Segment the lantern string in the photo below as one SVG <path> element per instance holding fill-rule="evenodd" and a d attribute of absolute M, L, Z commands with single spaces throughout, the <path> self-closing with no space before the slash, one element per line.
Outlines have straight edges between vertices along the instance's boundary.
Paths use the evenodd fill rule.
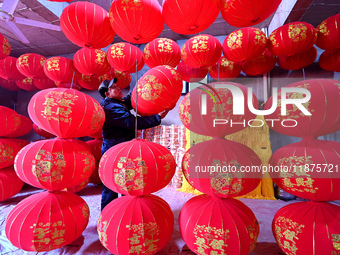
<path fill-rule="evenodd" d="M 72 79 L 71 86 L 70 88 L 72 89 L 73 88 L 73 84 L 75 75 L 75 71 L 74 71 Z"/>
<path fill-rule="evenodd" d="M 137 138 L 137 132 L 138 116 L 138 89 L 137 85 L 138 79 L 138 62 L 136 59 L 136 86 L 135 84 L 136 92 L 136 111 L 135 126 L 135 138 Z"/>
<path fill-rule="evenodd" d="M 304 68 L 302 68 L 303 78 L 305 81 L 305 72 Z"/>

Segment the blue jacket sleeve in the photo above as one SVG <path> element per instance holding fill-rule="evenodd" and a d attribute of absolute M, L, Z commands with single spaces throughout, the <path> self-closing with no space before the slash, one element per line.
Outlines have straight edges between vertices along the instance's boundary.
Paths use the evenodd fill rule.
<path fill-rule="evenodd" d="M 109 108 L 105 107 L 104 108 L 106 119 L 106 124 L 111 125 L 109 126 L 116 127 L 130 129 L 134 130 L 135 128 L 135 119 L 136 117 L 127 109 L 122 105 L 118 104 L 115 104 L 114 107 Z M 155 114 L 157 115 L 138 117 L 137 124 L 137 129 L 145 129 L 157 126 L 161 123 L 161 119 L 159 115 Z"/>
<path fill-rule="evenodd" d="M 133 109 L 131 101 L 131 91 L 127 96 L 123 98 L 124 102 L 124 103 L 129 110 L 132 110 Z"/>

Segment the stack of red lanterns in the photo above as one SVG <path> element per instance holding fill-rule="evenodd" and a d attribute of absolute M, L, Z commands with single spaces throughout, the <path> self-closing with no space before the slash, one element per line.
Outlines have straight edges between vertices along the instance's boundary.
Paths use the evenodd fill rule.
<path fill-rule="evenodd" d="M 153 254 L 162 249 L 171 238 L 174 224 L 174 218 L 170 206 L 161 198 L 150 194 L 165 187 L 171 180 L 175 172 L 176 163 L 174 158 L 168 149 L 158 144 L 141 139 L 135 139 L 128 142 L 124 142 L 114 146 L 105 152 L 100 161 L 99 168 L 99 174 L 104 185 L 114 191 L 126 195 L 114 200 L 104 208 L 99 218 L 97 228 L 99 234 L 99 238 L 104 247 L 114 254 L 145 253 Z"/>
<path fill-rule="evenodd" d="M 73 89 L 54 88 L 41 91 L 33 96 L 28 107 L 28 113 L 36 125 L 58 137 L 54 139 L 42 140 L 31 143 L 20 150 L 15 159 L 15 171 L 22 180 L 30 185 L 49 190 L 24 199 L 9 213 L 6 223 L 6 235 L 13 245 L 27 251 L 47 251 L 59 248 L 68 244 L 78 238 L 87 225 L 89 217 L 89 208 L 83 199 L 69 192 L 61 191 L 64 189 L 76 186 L 88 179 L 94 171 L 95 159 L 86 143 L 73 138 L 92 134 L 101 129 L 104 122 L 104 111 L 93 98 Z"/>
<path fill-rule="evenodd" d="M 281 208 L 276 214 L 273 223 L 273 232 L 277 242 L 282 250 L 288 254 L 332 254 L 337 252 L 338 242 L 337 236 L 340 230 L 340 225 L 331 223 L 339 219 L 340 207 L 325 202 L 340 199 L 340 181 L 338 168 L 340 160 L 340 142 L 318 140 L 317 137 L 335 132 L 340 130 L 340 110 L 338 106 L 340 95 L 339 82 L 335 80 L 317 79 L 297 82 L 285 87 L 299 89 L 300 91 L 283 94 L 283 88 L 278 94 L 278 100 L 279 104 L 276 110 L 267 119 L 279 119 L 285 126 L 277 125 L 271 126 L 275 131 L 287 135 L 302 137 L 302 141 L 287 145 L 274 152 L 268 164 L 282 170 L 269 173 L 278 186 L 287 192 L 302 198 L 312 200 L 308 202 L 301 202 Z M 286 106 L 286 115 L 280 113 L 282 107 L 281 100 L 282 96 L 289 99 L 298 99 L 306 101 L 300 105 L 308 112 L 301 112 L 301 108 L 293 104 Z M 266 104 L 265 109 L 270 109 L 272 102 L 271 97 Z M 309 97 L 307 91 L 311 92 Z"/>
<path fill-rule="evenodd" d="M 254 249 L 259 231 L 258 223 L 252 211 L 242 203 L 232 198 L 245 194 L 256 188 L 260 182 L 261 174 L 254 171 L 242 171 L 242 169 L 250 168 L 261 165 L 261 161 L 254 151 L 242 144 L 224 139 L 226 135 L 242 130 L 246 126 L 234 124 L 244 122 L 251 122 L 256 116 L 248 110 L 242 116 L 232 112 L 233 94 L 241 92 L 247 97 L 252 96 L 251 100 L 257 109 L 257 98 L 253 95 L 249 95 L 245 86 L 231 82 L 225 83 L 210 83 L 206 87 L 202 86 L 191 91 L 183 98 L 179 108 L 179 115 L 185 127 L 198 134 L 212 136 L 212 140 L 196 144 L 185 153 L 182 163 L 183 172 L 187 180 L 193 187 L 206 194 L 193 198 L 185 204 L 180 214 L 179 223 L 182 237 L 190 249 L 196 253 L 203 254 L 221 253 L 234 254 L 248 254 Z M 238 108 L 248 109 L 242 101 Z M 223 120 L 223 123 L 214 124 L 214 120 Z M 205 105 L 204 109 L 200 108 Z"/>

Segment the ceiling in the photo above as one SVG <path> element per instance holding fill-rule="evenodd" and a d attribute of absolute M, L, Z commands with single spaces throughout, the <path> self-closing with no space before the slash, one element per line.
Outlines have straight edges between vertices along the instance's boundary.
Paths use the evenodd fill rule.
<path fill-rule="evenodd" d="M 10 56 L 17 57 L 25 53 L 37 53 L 47 57 L 72 53 L 76 52 L 80 48 L 68 40 L 65 36 L 62 31 L 56 31 L 29 26 L 21 24 L 17 24 L 18 27 L 31 43 L 25 44 L 21 43 L 11 31 L 5 26 L 3 21 L 0 21 L 0 33 L 4 35 L 10 42 L 12 48 Z M 280 16 L 283 24 L 295 21 L 303 21 L 311 24 L 316 27 L 325 19 L 340 12 L 340 0 L 282 0 L 288 5 L 293 5 L 287 9 L 278 10 L 276 14 Z M 20 17 L 56 25 L 60 25 L 59 18 L 55 12 L 45 6 L 47 3 L 61 6 L 62 3 L 48 2 L 45 0 L 20 0 L 13 14 L 16 17 Z M 215 22 L 209 28 L 202 32 L 213 36 L 226 35 L 238 28 L 230 26 L 222 17 L 220 13 Z M 187 39 L 194 35 L 180 35 L 170 30 L 165 24 L 163 31 L 159 37 L 166 37 L 174 40 Z M 102 6 L 105 10 L 109 11 L 111 0 L 91 0 L 87 2 L 92 2 Z M 270 27 L 274 14 L 266 20 L 255 26 L 260 28 L 265 27 Z M 123 41 L 116 35 L 113 43 Z M 0 0 L 1 4 L 5 0 Z M 163 0 L 158 0 L 161 4 Z"/>

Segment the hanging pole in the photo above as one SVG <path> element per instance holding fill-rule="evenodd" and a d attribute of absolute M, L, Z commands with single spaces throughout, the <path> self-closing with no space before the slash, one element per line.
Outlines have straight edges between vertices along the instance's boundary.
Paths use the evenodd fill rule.
<path fill-rule="evenodd" d="M 136 92 L 136 111 L 135 126 L 135 138 L 137 138 L 137 132 L 138 116 L 138 89 L 137 85 L 138 79 L 138 62 L 136 59 L 136 86 L 135 84 Z"/>
<path fill-rule="evenodd" d="M 75 75 L 75 71 L 74 71 L 72 79 L 71 86 L 70 88 L 72 89 L 73 88 L 73 84 Z"/>

